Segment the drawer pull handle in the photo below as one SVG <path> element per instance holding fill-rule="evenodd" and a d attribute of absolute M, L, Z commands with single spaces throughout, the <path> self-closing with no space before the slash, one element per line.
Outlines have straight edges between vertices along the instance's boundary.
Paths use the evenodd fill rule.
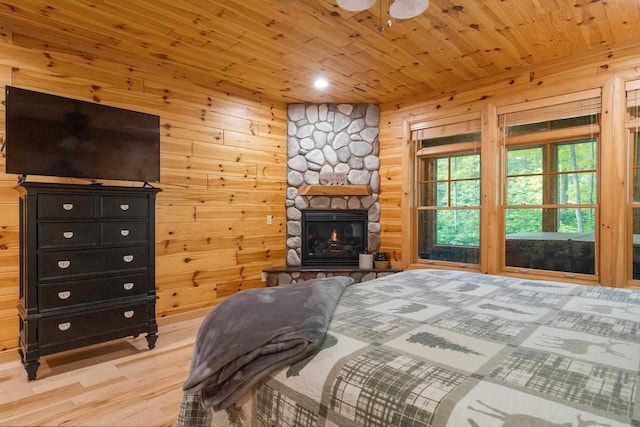
<path fill-rule="evenodd" d="M 63 209 L 67 211 L 71 211 L 74 207 L 75 206 L 71 203 L 66 203 L 62 205 Z"/>
<path fill-rule="evenodd" d="M 124 262 L 129 263 L 133 261 L 134 260 L 134 256 L 132 255 L 124 255 L 123 258 Z"/>
<path fill-rule="evenodd" d="M 124 229 L 120 230 L 120 232 L 121 236 L 125 237 L 129 235 L 130 234 L 130 230 L 126 229 Z"/>
<path fill-rule="evenodd" d="M 65 239 L 69 239 L 73 238 L 74 234 L 74 232 L 70 231 L 66 232 L 63 232 L 63 236 Z"/>
<path fill-rule="evenodd" d="M 70 266 L 71 262 L 67 260 L 63 260 L 65 261 L 58 261 L 58 263 L 57 264 L 60 269 L 66 269 Z"/>
<path fill-rule="evenodd" d="M 120 208 L 123 211 L 127 211 L 129 208 L 130 207 L 129 204 L 122 204 L 121 203 Z"/>
<path fill-rule="evenodd" d="M 71 324 L 70 322 L 66 322 L 64 323 L 58 324 L 58 329 L 61 331 L 65 331 L 69 329 L 70 329 Z"/>
<path fill-rule="evenodd" d="M 128 319 L 133 317 L 134 316 L 134 312 L 135 311 L 132 310 L 124 312 L 124 317 Z"/>
<path fill-rule="evenodd" d="M 61 291 L 63 292 L 59 292 L 58 295 L 59 299 L 64 300 L 68 299 L 70 297 L 71 293 L 70 291 Z"/>
<path fill-rule="evenodd" d="M 133 289 L 134 285 L 134 283 L 130 282 L 128 283 L 124 283 L 123 287 L 124 287 L 125 290 L 129 290 Z"/>

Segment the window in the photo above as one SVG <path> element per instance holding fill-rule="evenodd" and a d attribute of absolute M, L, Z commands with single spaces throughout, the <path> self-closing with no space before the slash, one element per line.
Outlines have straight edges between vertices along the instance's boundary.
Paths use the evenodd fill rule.
<path fill-rule="evenodd" d="M 453 262 L 467 264 L 479 264 L 480 258 L 480 155 L 479 151 L 480 137 L 480 119 L 444 125 L 423 130 L 413 135 L 420 137 L 417 155 L 417 169 L 418 173 L 417 188 L 418 197 L 417 204 L 418 239 L 417 260 Z"/>
<path fill-rule="evenodd" d="M 597 188 L 598 128 L 600 99 L 600 98 L 565 104 L 552 105 L 543 109 L 524 111 L 500 117 L 501 132 L 505 149 L 505 174 L 503 182 L 503 202 L 505 245 L 505 267 L 509 267 L 594 275 L 596 263 L 596 234 L 598 193 Z"/>
<path fill-rule="evenodd" d="M 632 280 L 640 280 L 640 90 L 636 89 L 640 86 L 640 81 L 636 82 L 631 82 L 627 84 L 627 116 L 626 125 L 628 133 L 628 138 L 630 150 L 630 183 L 630 193 L 628 199 L 630 221 L 629 234 L 629 240 L 631 247 L 631 276 Z"/>

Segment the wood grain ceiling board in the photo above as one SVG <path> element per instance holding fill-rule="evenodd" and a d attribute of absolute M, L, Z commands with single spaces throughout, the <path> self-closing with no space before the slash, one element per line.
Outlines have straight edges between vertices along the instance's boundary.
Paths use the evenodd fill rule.
<path fill-rule="evenodd" d="M 133 69 L 189 81 L 204 87 L 259 99 L 263 98 L 287 102 L 384 102 L 452 89 L 547 62 L 625 44 L 640 43 L 640 8 L 638 0 L 433 0 L 426 13 L 413 20 L 397 22 L 380 34 L 376 29 L 381 21 L 387 21 L 386 10 L 389 0 L 380 0 L 371 10 L 351 14 L 338 8 L 332 0 L 0 0 L 0 32 L 20 46 L 44 48 L 50 52 L 81 54 L 85 59 L 111 61 Z M 331 88 L 324 92 L 313 89 L 312 82 L 316 76 L 324 76 L 331 81 Z"/>

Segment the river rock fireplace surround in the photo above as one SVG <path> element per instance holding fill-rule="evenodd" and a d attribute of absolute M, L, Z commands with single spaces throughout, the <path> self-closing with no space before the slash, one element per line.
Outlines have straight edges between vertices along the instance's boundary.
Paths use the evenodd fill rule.
<path fill-rule="evenodd" d="M 380 205 L 378 200 L 380 188 L 379 159 L 379 106 L 375 104 L 289 104 L 287 111 L 288 124 L 287 155 L 287 251 L 287 267 L 300 267 L 304 265 L 320 265 L 313 262 L 327 262 L 321 265 L 330 265 L 328 260 L 309 253 L 303 254 L 303 212 L 309 209 L 317 211 L 362 211 L 366 212 L 361 247 L 356 250 L 378 251 L 380 244 Z M 353 258 L 351 253 L 348 261 L 334 259 L 333 265 L 357 265 L 357 255 Z M 305 190 L 311 187 L 328 190 L 320 193 L 310 193 Z M 341 184 L 340 192 L 331 192 L 331 184 Z M 368 189 L 365 194 L 354 190 L 364 188 Z M 340 183 L 335 182 L 336 177 L 343 179 Z"/>
<path fill-rule="evenodd" d="M 289 104 L 287 112 L 288 125 L 287 154 L 287 185 L 286 198 L 287 216 L 287 266 L 265 270 L 268 286 L 275 286 L 323 277 L 346 276 L 353 278 L 355 282 L 362 282 L 400 271 L 396 269 L 380 270 L 359 270 L 356 256 L 364 249 L 372 253 L 380 249 L 380 214 L 379 193 L 380 189 L 379 156 L 379 106 L 374 104 Z M 349 215 L 359 211 L 367 216 L 347 226 L 316 229 L 317 243 L 311 246 L 303 241 L 310 230 L 306 227 L 310 212 L 337 213 L 336 218 L 346 219 L 341 214 Z M 342 260 L 337 257 L 327 259 L 326 254 L 342 255 Z"/>

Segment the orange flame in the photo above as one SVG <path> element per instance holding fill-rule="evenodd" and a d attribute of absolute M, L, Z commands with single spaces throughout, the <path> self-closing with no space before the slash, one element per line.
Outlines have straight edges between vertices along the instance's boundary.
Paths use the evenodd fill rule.
<path fill-rule="evenodd" d="M 334 229 L 332 232 L 330 240 L 333 241 L 337 241 L 338 239 L 337 231 Z"/>

